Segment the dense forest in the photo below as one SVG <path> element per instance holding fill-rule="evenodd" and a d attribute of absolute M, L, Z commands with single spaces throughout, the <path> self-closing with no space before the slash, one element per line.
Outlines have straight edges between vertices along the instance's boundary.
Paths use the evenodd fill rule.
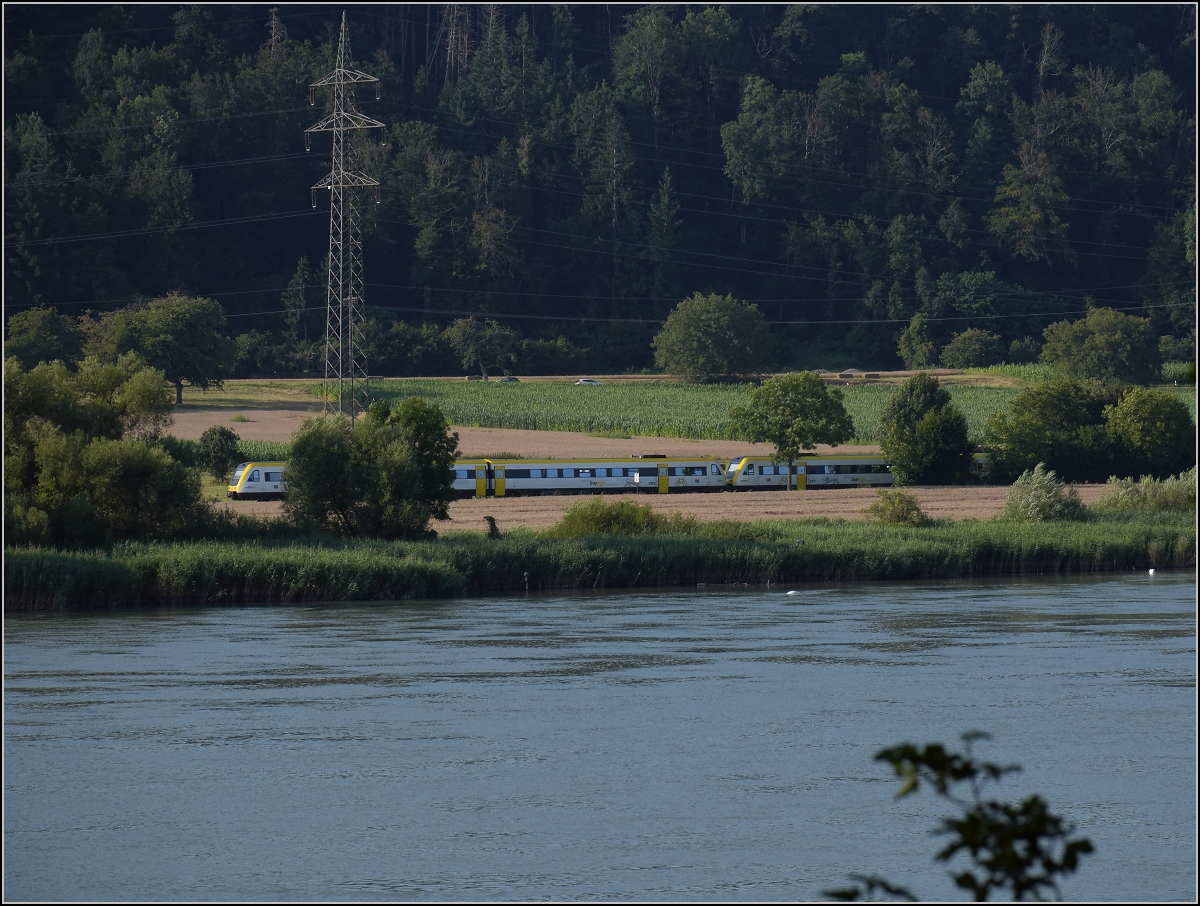
<path fill-rule="evenodd" d="M 359 136 L 362 165 L 381 183 L 380 200 L 362 193 L 369 354 L 372 374 L 464 373 L 442 334 L 454 319 L 473 314 L 514 329 L 522 340 L 517 372 L 639 370 L 653 364 L 652 339 L 676 304 L 693 293 L 727 294 L 758 307 L 770 327 L 774 367 L 887 367 L 900 364 L 898 340 L 915 317 L 939 347 L 971 327 L 998 334 L 1013 360 L 1035 358 L 1046 327 L 1102 306 L 1147 319 L 1176 354 L 1195 355 L 1196 10 L 1192 4 L 1084 5 L 375 5 L 346 7 L 354 67 L 380 78 L 381 96 L 359 89 L 356 109 L 388 126 Z M 342 6 L 5 5 L 5 318 L 35 306 L 95 315 L 175 292 L 217 300 L 227 315 L 243 372 L 319 368 L 329 216 L 327 196 L 309 190 L 329 169 L 329 137 L 318 135 L 306 153 L 304 132 L 325 114 L 326 91 L 309 106 L 309 85 L 333 68 Z"/>

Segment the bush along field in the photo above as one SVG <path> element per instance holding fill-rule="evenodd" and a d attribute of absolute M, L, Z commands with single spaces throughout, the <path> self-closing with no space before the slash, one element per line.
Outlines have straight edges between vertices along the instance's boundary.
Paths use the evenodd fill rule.
<path fill-rule="evenodd" d="M 763 584 L 1065 574 L 1196 566 L 1195 520 L 1191 511 L 1088 513 L 1078 520 L 1032 523 L 1004 520 L 908 524 L 819 520 L 746 523 L 698 523 L 677 514 L 607 513 L 607 503 L 586 501 L 593 513 L 568 513 L 562 524 L 544 533 L 516 529 L 497 537 L 463 532 L 428 541 L 354 541 L 314 538 L 262 542 L 124 543 L 105 553 L 64 553 L 32 549 L 8 550 L 5 557 L 5 611 L 58 609 L 97 609 L 218 604 L 276 604 L 327 601 L 390 601 L 529 591 L 619 589 L 730 583 Z"/>

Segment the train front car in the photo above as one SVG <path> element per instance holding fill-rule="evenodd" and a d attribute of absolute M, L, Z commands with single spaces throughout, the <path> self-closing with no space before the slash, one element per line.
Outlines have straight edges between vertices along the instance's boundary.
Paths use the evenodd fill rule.
<path fill-rule="evenodd" d="M 804 457 L 791 465 L 791 488 L 799 490 L 838 487 L 872 487 L 893 486 L 894 480 L 888 460 L 876 455 L 822 455 Z M 734 490 L 783 490 L 789 487 L 788 465 L 782 462 L 775 463 L 766 457 L 745 457 L 732 461 L 727 473 L 728 486 Z"/>
<path fill-rule="evenodd" d="M 234 500 L 261 500 L 280 499 L 286 494 L 286 486 L 283 480 L 283 473 L 286 467 L 285 462 L 243 462 L 236 467 L 227 488 L 227 497 Z"/>
<path fill-rule="evenodd" d="M 728 486 L 734 490 L 786 490 L 789 484 L 788 465 L 782 462 L 774 463 L 769 458 L 755 457 L 743 457 L 732 462 L 727 473 Z M 797 479 L 803 476 L 802 465 L 793 464 L 791 468 L 794 477 L 791 483 L 793 487 L 797 487 Z"/>

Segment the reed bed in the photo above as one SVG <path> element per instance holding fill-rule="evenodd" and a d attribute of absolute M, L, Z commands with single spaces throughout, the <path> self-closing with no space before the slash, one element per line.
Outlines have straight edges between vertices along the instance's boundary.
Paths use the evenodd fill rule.
<path fill-rule="evenodd" d="M 1161 513 L 1151 516 L 1117 514 L 1079 522 L 1030 525 L 975 520 L 910 527 L 833 520 L 683 525 L 684 535 L 558 537 L 518 530 L 496 539 L 467 533 L 421 542 L 343 542 L 315 540 L 271 543 L 124 544 L 109 553 L 60 554 L 30 550 L 8 550 L 5 559 L 5 607 L 7 611 L 222 604 L 274 604 L 325 601 L 396 600 L 557 589 L 618 589 L 733 583 L 759 584 L 1065 574 L 1165 568 L 1196 568 L 1195 522 L 1191 514 Z"/>

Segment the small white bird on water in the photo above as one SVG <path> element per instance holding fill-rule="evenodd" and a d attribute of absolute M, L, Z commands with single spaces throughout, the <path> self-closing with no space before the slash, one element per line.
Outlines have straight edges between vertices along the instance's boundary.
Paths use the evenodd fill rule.
<path fill-rule="evenodd" d="M 787 596 L 792 596 L 797 595 L 800 593 L 799 592 L 795 590 L 791 590 L 786 593 Z"/>

